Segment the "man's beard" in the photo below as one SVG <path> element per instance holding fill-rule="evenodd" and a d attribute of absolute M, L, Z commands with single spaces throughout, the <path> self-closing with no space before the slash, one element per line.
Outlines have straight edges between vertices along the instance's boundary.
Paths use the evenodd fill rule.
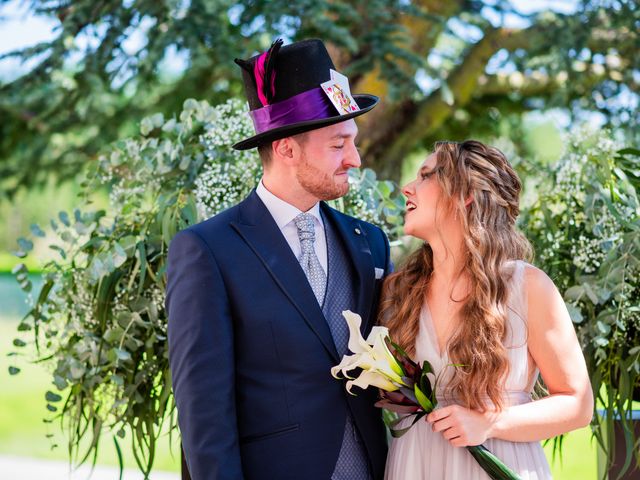
<path fill-rule="evenodd" d="M 342 184 L 337 184 L 334 176 L 337 171 L 332 174 L 328 174 L 321 171 L 309 162 L 307 156 L 303 152 L 303 160 L 297 172 L 297 179 L 300 184 L 305 190 L 319 199 L 325 201 L 336 199 L 346 195 L 349 189 L 348 181 Z"/>

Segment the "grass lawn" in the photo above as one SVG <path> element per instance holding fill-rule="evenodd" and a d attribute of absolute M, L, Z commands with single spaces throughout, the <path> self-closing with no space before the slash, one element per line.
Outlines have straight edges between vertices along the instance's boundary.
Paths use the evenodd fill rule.
<path fill-rule="evenodd" d="M 46 410 L 45 394 L 48 389 L 55 391 L 48 372 L 41 366 L 30 364 L 25 360 L 5 356 L 8 352 L 16 350 L 11 344 L 16 335 L 17 320 L 0 318 L 0 453 L 51 459 L 67 460 L 65 438 L 60 432 L 59 424 L 47 424 L 42 421 L 50 413 Z M 552 447 L 550 443 L 545 449 L 555 478 L 566 480 L 597 480 L 596 447 L 591 442 L 590 430 L 586 428 L 569 434 L 564 442 L 562 460 L 558 459 L 552 464 Z M 158 447 L 154 469 L 179 472 L 179 448 L 174 436 L 172 449 L 166 436 Z M 105 435 L 102 439 L 98 464 L 118 465 L 116 453 L 110 436 Z M 135 468 L 135 461 L 128 447 L 128 437 L 120 442 L 123 450 L 125 466 L 129 468 Z M 21 372 L 14 376 L 9 375 L 8 368 L 11 364 L 21 368 Z M 59 446 L 52 450 L 51 445 L 54 441 Z M 55 435 L 50 439 L 46 438 L 47 434 Z"/>
<path fill-rule="evenodd" d="M 597 451 L 595 439 L 591 442 L 591 429 L 588 427 L 571 432 L 566 436 L 563 442 L 562 453 L 562 457 L 557 457 L 553 462 L 552 453 L 552 444 L 550 441 L 544 449 L 548 460 L 551 466 L 553 478 L 565 480 L 597 480 Z"/>

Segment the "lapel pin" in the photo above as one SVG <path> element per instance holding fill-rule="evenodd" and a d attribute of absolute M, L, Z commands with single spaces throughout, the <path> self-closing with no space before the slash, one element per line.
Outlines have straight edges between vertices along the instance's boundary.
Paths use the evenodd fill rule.
<path fill-rule="evenodd" d="M 355 228 L 354 231 L 357 235 L 360 235 L 361 234 L 361 230 L 359 228 Z"/>

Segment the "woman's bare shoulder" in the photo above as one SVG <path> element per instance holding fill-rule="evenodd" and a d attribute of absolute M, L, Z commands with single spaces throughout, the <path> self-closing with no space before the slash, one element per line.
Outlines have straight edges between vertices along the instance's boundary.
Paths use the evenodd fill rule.
<path fill-rule="evenodd" d="M 526 290 L 530 301 L 539 295 L 547 295 L 554 292 L 557 292 L 557 288 L 554 282 L 547 274 L 547 273 L 535 266 L 525 262 L 524 271 Z"/>

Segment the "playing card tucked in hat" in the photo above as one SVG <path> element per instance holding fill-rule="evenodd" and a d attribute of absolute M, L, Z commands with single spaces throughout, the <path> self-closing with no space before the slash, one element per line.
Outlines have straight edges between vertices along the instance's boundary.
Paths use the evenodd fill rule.
<path fill-rule="evenodd" d="M 377 96 L 365 94 L 351 94 L 347 77 L 335 71 L 333 63 L 322 41 L 317 39 L 310 39 L 282 46 L 282 40 L 275 41 L 268 51 L 247 60 L 235 59 L 236 63 L 242 67 L 244 85 L 256 134 L 234 145 L 233 148 L 240 150 L 250 149 L 275 140 L 331 125 L 364 114 L 373 108 L 379 101 Z"/>

